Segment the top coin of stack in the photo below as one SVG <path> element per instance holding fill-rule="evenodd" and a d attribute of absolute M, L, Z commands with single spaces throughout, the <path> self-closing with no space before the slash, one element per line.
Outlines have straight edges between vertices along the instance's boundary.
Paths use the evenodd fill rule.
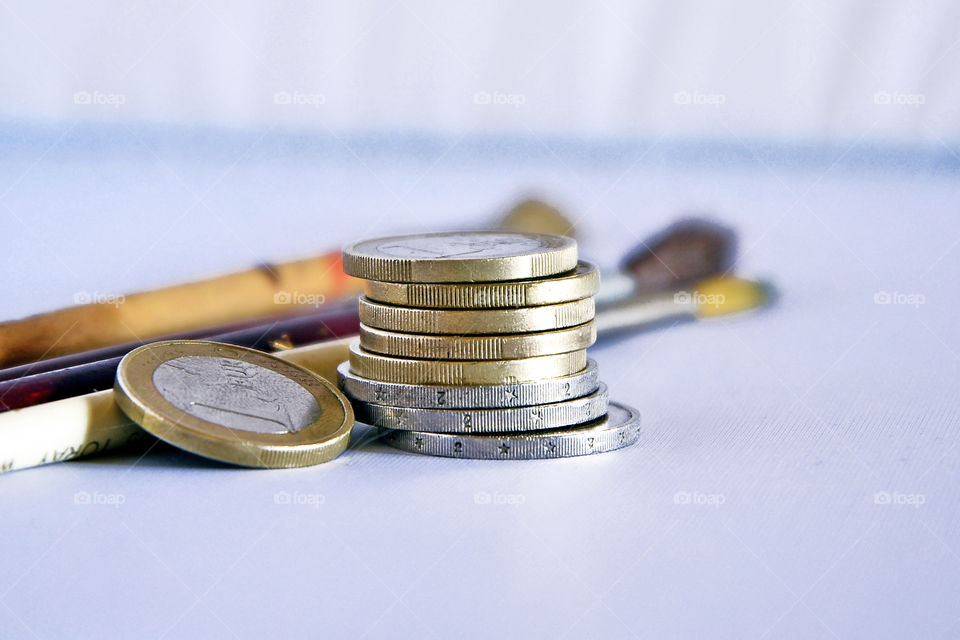
<path fill-rule="evenodd" d="M 344 250 L 344 271 L 367 280 L 366 293 L 360 300 L 360 342 L 352 346 L 350 360 L 339 368 L 342 386 L 354 402 L 359 420 L 395 431 L 388 442 L 419 452 L 466 457 L 555 457 L 617 448 L 635 440 L 634 411 L 623 411 L 615 425 L 604 418 L 607 412 L 606 390 L 597 378 L 595 365 L 588 366 L 586 348 L 595 341 L 593 297 L 600 283 L 596 266 L 578 260 L 575 240 L 545 233 L 463 232 L 391 237 L 355 243 Z M 588 433 L 545 435 L 544 455 L 537 455 L 540 442 L 510 445 L 511 438 L 539 436 L 596 421 L 603 431 L 620 430 L 615 438 L 602 439 Z M 438 434 L 454 434 L 451 442 L 443 441 Z"/>

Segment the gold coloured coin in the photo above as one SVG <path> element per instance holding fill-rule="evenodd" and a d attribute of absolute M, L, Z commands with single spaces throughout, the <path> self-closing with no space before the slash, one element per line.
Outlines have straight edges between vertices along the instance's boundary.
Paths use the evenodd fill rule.
<path fill-rule="evenodd" d="M 440 336 L 393 332 L 360 325 L 360 344 L 366 351 L 399 357 L 438 360 L 509 360 L 556 354 L 585 349 L 594 343 L 597 335 L 592 321 L 572 328 L 541 332 L 518 334 L 471 336 Z"/>
<path fill-rule="evenodd" d="M 540 380 L 571 375 L 584 369 L 587 363 L 586 350 L 580 350 L 567 353 L 535 357 L 518 360 L 466 361 L 420 360 L 378 355 L 362 349 L 357 341 L 350 349 L 350 369 L 355 374 L 375 381 L 411 384 L 467 385 L 496 385 Z"/>
<path fill-rule="evenodd" d="M 592 297 L 560 304 L 510 309 L 486 309 L 468 310 L 446 309 L 421 309 L 386 305 L 370 301 L 361 295 L 359 305 L 360 321 L 367 326 L 385 330 L 421 334 L 452 334 L 456 335 L 507 334 L 547 331 L 580 325 L 592 320 L 594 316 L 594 302 Z"/>
<path fill-rule="evenodd" d="M 117 403 L 127 416 L 153 435 L 177 447 L 208 458 L 245 466 L 270 468 L 307 466 L 327 461 L 339 455 L 347 447 L 354 420 L 351 404 L 334 384 L 299 366 L 256 350 L 213 342 L 176 340 L 147 344 L 128 353 L 119 364 L 114 390 Z"/>
<path fill-rule="evenodd" d="M 574 239 L 560 235 L 493 231 L 454 232 L 396 236 L 362 241 L 346 247 L 343 252 L 343 268 L 347 274 L 365 279 L 395 282 L 482 282 L 527 279 L 550 276 L 574 269 L 577 263 L 577 245 Z"/>
<path fill-rule="evenodd" d="M 573 272 L 541 279 L 506 282 L 476 283 L 399 283 L 380 281 L 366 281 L 365 286 L 366 297 L 370 300 L 387 304 L 425 308 L 457 308 L 461 309 L 522 307 L 547 305 L 573 301 L 593 296 L 599 288 L 599 271 L 595 265 L 581 260 Z"/>

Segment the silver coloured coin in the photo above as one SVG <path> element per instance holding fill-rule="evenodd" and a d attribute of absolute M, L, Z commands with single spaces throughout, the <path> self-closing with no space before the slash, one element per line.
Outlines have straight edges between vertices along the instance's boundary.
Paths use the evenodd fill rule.
<path fill-rule="evenodd" d="M 588 422 L 606 414 L 608 405 L 608 393 L 606 385 L 601 383 L 600 388 L 590 395 L 562 402 L 534 406 L 493 409 L 428 409 L 395 407 L 364 403 L 354 403 L 355 418 L 361 422 L 385 428 L 442 433 L 482 434 L 519 432 L 561 428 Z"/>
<path fill-rule="evenodd" d="M 411 452 L 429 455 L 471 459 L 542 459 L 567 457 L 607 452 L 631 445 L 640 438 L 640 415 L 637 410 L 618 403 L 610 403 L 607 415 L 585 425 L 551 430 L 495 435 L 449 434 L 383 429 L 384 441 L 393 447 Z"/>
<path fill-rule="evenodd" d="M 427 409 L 480 409 L 528 406 L 559 402 L 589 395 L 599 388 L 599 372 L 596 362 L 588 359 L 586 369 L 573 375 L 512 384 L 467 386 L 428 385 L 381 382 L 359 376 L 351 372 L 349 362 L 341 363 L 337 369 L 340 388 L 354 401 L 398 407 L 407 407 Z"/>
<path fill-rule="evenodd" d="M 189 355 L 168 360 L 157 366 L 152 377 L 154 386 L 160 395 L 172 405 L 192 416 L 235 430 L 263 433 L 295 433 L 316 422 L 322 410 L 315 398 L 303 387 L 293 379 L 252 363 L 230 358 Z"/>

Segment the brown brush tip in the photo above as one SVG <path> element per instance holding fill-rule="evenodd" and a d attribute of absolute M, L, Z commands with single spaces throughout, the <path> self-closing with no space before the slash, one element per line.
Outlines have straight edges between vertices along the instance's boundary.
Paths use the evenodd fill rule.
<path fill-rule="evenodd" d="M 671 225 L 628 253 L 621 262 L 621 270 L 634 278 L 637 293 L 647 293 L 685 287 L 711 276 L 725 273 L 734 266 L 737 248 L 737 234 L 733 228 L 703 218 L 685 218 Z"/>

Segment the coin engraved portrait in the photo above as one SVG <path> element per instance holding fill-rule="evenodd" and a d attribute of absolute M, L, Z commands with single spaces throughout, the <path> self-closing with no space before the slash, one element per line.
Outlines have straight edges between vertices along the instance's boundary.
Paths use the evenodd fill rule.
<path fill-rule="evenodd" d="M 321 407 L 309 391 L 292 379 L 263 367 L 236 359 L 205 356 L 181 356 L 167 361 L 158 366 L 153 373 L 153 383 L 160 395 L 174 406 L 193 416 L 231 429 L 261 433 L 294 433 L 316 422 L 321 414 Z"/>
<path fill-rule="evenodd" d="M 544 244 L 536 238 L 515 234 L 487 233 L 489 234 L 445 234 L 441 236 L 413 236 L 406 238 L 389 240 L 377 246 L 377 251 L 382 255 L 401 258 L 442 260 L 447 259 L 492 258 L 521 255 L 542 250 Z"/>

